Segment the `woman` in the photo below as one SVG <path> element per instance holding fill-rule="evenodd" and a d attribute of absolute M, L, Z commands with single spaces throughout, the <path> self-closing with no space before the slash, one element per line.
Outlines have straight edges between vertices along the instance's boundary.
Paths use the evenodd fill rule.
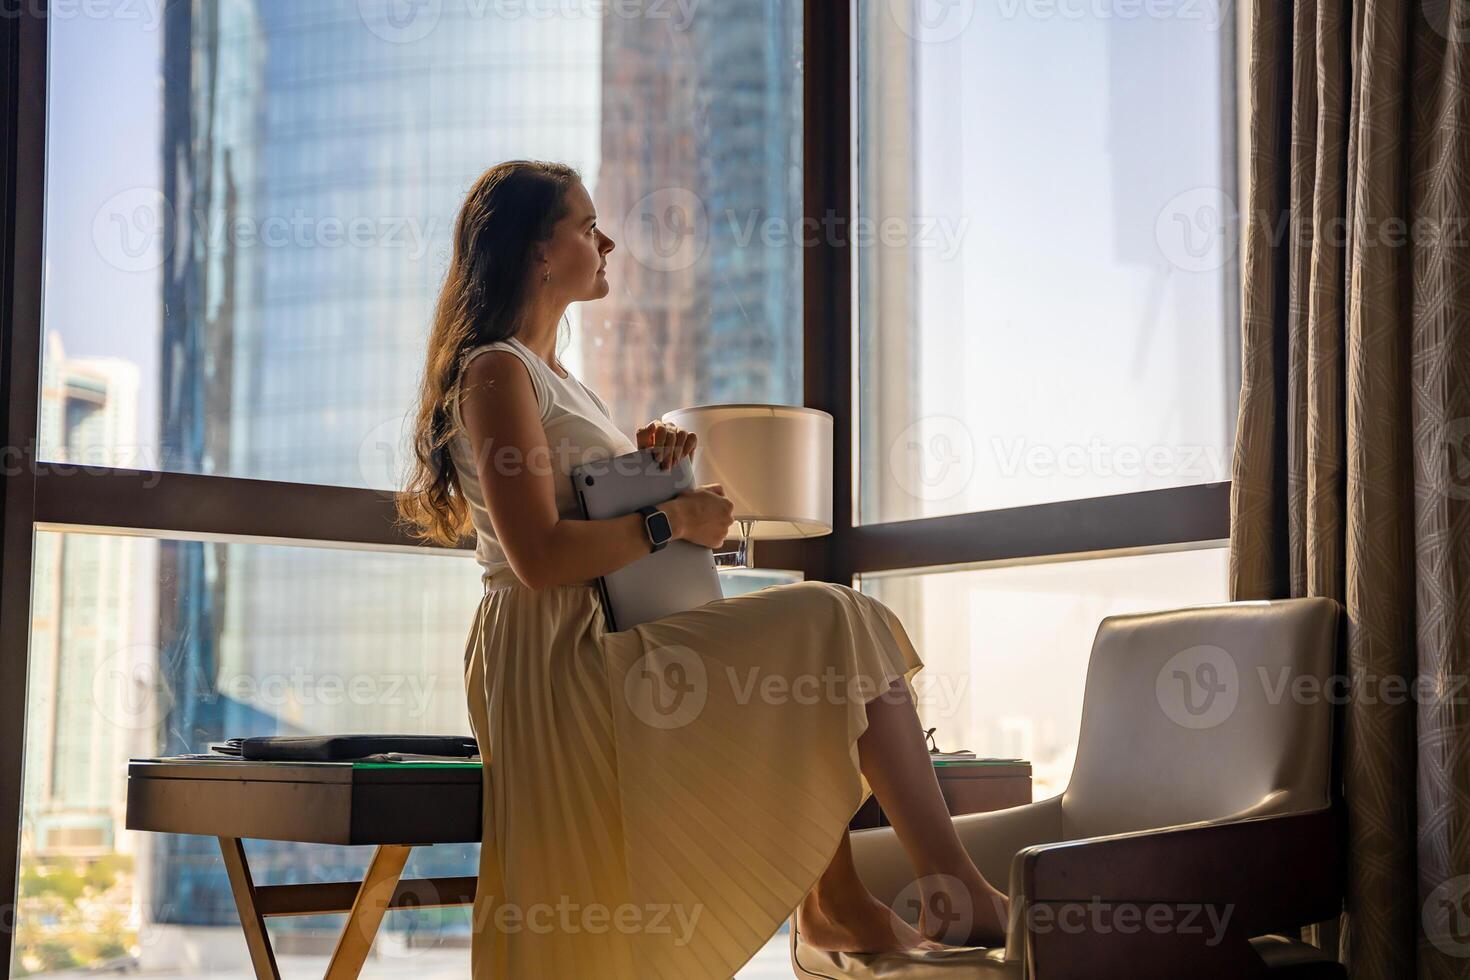
<path fill-rule="evenodd" d="M 456 221 L 453 255 L 433 321 L 415 433 L 416 466 L 399 509 L 423 537 L 449 544 L 473 527 L 486 589 L 466 644 L 465 677 L 472 727 L 486 765 L 483 839 L 475 905 L 472 973 L 476 980 L 555 977 L 728 979 L 773 935 L 795 907 L 804 937 L 821 948 L 854 951 L 939 947 L 937 941 L 994 945 L 1003 934 L 1004 898 L 977 871 L 953 831 L 919 727 L 910 680 L 924 666 L 896 616 L 878 601 L 843 586 L 813 581 L 769 587 L 615 633 L 606 630 L 594 580 L 651 552 L 641 515 L 580 521 L 567 472 L 580 462 L 650 448 L 666 467 L 697 450 L 694 435 L 656 420 L 625 437 L 602 400 L 556 361 L 556 329 L 568 305 L 608 294 L 606 259 L 614 248 L 576 171 L 558 164 L 513 160 L 491 168 L 473 186 Z M 918 931 L 865 890 L 854 867 L 845 825 L 870 794 L 876 794 L 915 865 L 924 912 Z M 730 527 L 734 509 L 719 485 L 710 483 L 662 504 L 676 537 L 718 548 Z M 967 909 L 965 935 L 943 935 L 957 908 Z"/>

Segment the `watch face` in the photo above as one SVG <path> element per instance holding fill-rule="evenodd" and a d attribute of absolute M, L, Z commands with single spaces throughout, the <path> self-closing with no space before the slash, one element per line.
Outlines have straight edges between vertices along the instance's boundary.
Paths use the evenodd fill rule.
<path fill-rule="evenodd" d="M 656 543 L 666 542 L 671 536 L 671 527 L 667 514 L 660 510 L 656 510 L 647 516 L 646 523 L 652 540 Z"/>

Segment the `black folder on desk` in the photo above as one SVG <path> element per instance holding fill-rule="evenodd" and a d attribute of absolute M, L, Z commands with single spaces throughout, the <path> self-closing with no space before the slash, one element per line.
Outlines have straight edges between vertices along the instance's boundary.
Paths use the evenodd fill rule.
<path fill-rule="evenodd" d="M 472 736 L 391 735 L 352 734 L 313 736 L 268 736 L 230 739 L 210 746 L 219 754 L 255 761 L 349 761 L 384 753 L 402 753 L 467 758 L 478 754 L 477 744 Z"/>

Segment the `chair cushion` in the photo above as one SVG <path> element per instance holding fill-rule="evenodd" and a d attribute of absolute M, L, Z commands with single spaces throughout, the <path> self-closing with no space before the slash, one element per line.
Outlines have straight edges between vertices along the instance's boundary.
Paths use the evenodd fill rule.
<path fill-rule="evenodd" d="M 965 977 L 980 980 L 1020 980 L 1022 974 L 1020 962 L 1005 962 L 1005 948 L 964 947 L 885 953 L 858 953 L 830 952 L 813 948 L 802 941 L 793 915 L 790 920 L 792 965 L 796 976 L 802 980 L 960 980 Z"/>

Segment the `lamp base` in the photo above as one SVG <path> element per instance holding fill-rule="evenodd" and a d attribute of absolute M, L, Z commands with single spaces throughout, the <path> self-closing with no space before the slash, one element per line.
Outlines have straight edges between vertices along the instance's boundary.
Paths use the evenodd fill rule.
<path fill-rule="evenodd" d="M 738 548 L 733 551 L 713 553 L 717 569 L 724 568 L 730 568 L 751 569 L 755 567 L 753 563 L 753 547 L 749 536 L 752 522 L 748 520 L 741 520 L 741 534 Z"/>

